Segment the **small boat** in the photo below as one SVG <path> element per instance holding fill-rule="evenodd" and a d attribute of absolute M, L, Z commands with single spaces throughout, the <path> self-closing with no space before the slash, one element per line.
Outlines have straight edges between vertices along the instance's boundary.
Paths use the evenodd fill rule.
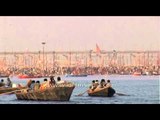
<path fill-rule="evenodd" d="M 20 79 L 33 78 L 41 78 L 43 76 L 35 76 L 23 75 L 18 75 L 19 80 Z"/>
<path fill-rule="evenodd" d="M 67 77 L 87 77 L 87 74 L 76 75 L 68 74 L 64 76 Z"/>
<path fill-rule="evenodd" d="M 133 76 L 140 76 L 141 74 L 141 72 L 135 72 L 134 71 Z"/>
<path fill-rule="evenodd" d="M 17 90 L 25 89 L 27 87 L 18 87 L 14 88 L 6 87 L 0 87 L 0 94 L 11 92 Z"/>
<path fill-rule="evenodd" d="M 46 89 L 42 91 L 43 90 L 35 90 L 37 91 L 31 90 L 26 92 L 22 91 L 16 92 L 16 96 L 18 100 L 33 100 L 38 101 L 36 100 L 47 101 L 69 101 L 74 88 L 75 88 L 75 85 L 69 82 L 63 84 L 61 84 L 54 87 L 46 88 Z"/>
<path fill-rule="evenodd" d="M 90 88 L 90 90 L 88 90 L 88 94 L 89 96 L 102 97 L 111 97 L 115 94 L 115 90 L 113 88 L 109 88 L 103 87 L 105 88 L 96 88 L 93 92 Z"/>

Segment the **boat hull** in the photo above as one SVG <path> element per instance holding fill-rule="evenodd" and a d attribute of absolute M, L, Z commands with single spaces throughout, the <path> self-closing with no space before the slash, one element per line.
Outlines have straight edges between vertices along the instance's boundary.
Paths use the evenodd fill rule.
<path fill-rule="evenodd" d="M 87 77 L 87 75 L 66 75 L 66 77 Z"/>
<path fill-rule="evenodd" d="M 93 91 L 91 90 L 88 90 L 88 94 L 89 96 L 100 97 L 111 97 L 115 94 L 115 90 L 112 88 L 98 88 Z"/>
<path fill-rule="evenodd" d="M 2 87 L 1 89 L 0 87 L 0 94 L 1 94 L 14 91 L 17 90 L 25 89 L 25 87 L 17 88 L 6 88 Z"/>
<path fill-rule="evenodd" d="M 68 85 L 70 84 L 66 85 L 61 85 L 54 87 L 48 88 L 42 91 L 41 90 L 31 91 L 24 93 L 26 92 L 17 92 L 16 95 L 17 99 L 20 100 L 28 100 L 43 101 L 69 101 L 74 88 L 76 87 L 72 84 Z"/>

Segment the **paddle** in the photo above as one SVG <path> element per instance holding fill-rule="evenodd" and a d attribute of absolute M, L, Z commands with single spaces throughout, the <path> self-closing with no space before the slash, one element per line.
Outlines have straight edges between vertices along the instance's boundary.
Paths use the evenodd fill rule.
<path fill-rule="evenodd" d="M 81 96 L 87 92 L 89 90 L 86 90 L 86 91 L 75 96 Z"/>
<path fill-rule="evenodd" d="M 121 93 L 114 93 L 120 96 L 131 96 L 126 94 Z"/>
<path fill-rule="evenodd" d="M 10 92 L 6 92 L 1 94 L 0 95 L 8 95 L 13 94 L 18 91 L 24 90 L 28 90 L 26 88 L 25 89 L 15 90 Z"/>

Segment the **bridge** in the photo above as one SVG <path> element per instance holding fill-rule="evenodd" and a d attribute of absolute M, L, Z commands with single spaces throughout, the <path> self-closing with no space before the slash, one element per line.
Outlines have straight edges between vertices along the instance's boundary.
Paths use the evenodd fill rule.
<path fill-rule="evenodd" d="M 102 50 L 100 53 L 90 50 L 86 51 L 44 51 L 22 52 L 19 51 L 15 52 L 11 52 L 3 51 L 5 52 L 0 52 L 0 66 L 3 67 L 12 67 L 10 66 L 19 67 L 41 67 L 39 68 L 46 67 L 48 68 L 58 66 L 64 67 L 67 66 L 79 66 L 83 67 L 94 66 L 105 66 L 109 65 L 124 66 L 160 66 L 160 51 L 118 51 L 114 50 L 112 51 L 108 51 Z"/>

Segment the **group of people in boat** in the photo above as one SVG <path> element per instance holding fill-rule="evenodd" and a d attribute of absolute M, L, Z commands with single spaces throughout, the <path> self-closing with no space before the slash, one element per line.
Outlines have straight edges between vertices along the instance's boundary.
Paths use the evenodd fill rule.
<path fill-rule="evenodd" d="M 26 87 L 30 89 L 28 90 L 45 90 L 47 88 L 54 87 L 59 84 L 65 83 L 65 81 L 61 80 L 61 77 L 57 77 L 57 80 L 54 79 L 54 76 L 51 76 L 49 80 L 48 80 L 46 77 L 42 83 L 40 83 L 39 79 L 38 81 L 32 80 L 28 80 Z"/>
<path fill-rule="evenodd" d="M 1 87 L 12 87 L 13 85 L 12 80 L 11 82 L 10 78 L 7 78 L 7 82 L 5 84 L 4 79 L 1 79 L 0 86 Z"/>
<path fill-rule="evenodd" d="M 107 80 L 104 79 L 101 79 L 100 83 L 98 80 L 94 80 L 93 79 L 92 84 L 89 88 L 93 91 L 97 88 L 105 88 L 103 87 L 107 88 L 111 88 L 112 86 L 110 80 L 105 81 Z"/>
<path fill-rule="evenodd" d="M 54 76 L 51 76 L 49 79 L 49 81 L 46 77 L 42 83 L 41 84 L 39 80 L 35 81 L 36 80 L 28 80 L 26 85 L 25 86 L 21 84 L 16 84 L 11 81 L 10 78 L 7 78 L 7 80 L 5 83 L 4 79 L 1 79 L 0 83 L 0 87 L 7 88 L 5 87 L 9 88 L 13 88 L 17 87 L 19 88 L 26 87 L 31 90 L 39 90 L 37 89 L 43 90 L 49 87 L 51 87 L 55 86 L 59 84 L 66 83 L 66 81 L 61 80 L 61 77 L 57 77 L 57 80 L 54 79 Z"/>

